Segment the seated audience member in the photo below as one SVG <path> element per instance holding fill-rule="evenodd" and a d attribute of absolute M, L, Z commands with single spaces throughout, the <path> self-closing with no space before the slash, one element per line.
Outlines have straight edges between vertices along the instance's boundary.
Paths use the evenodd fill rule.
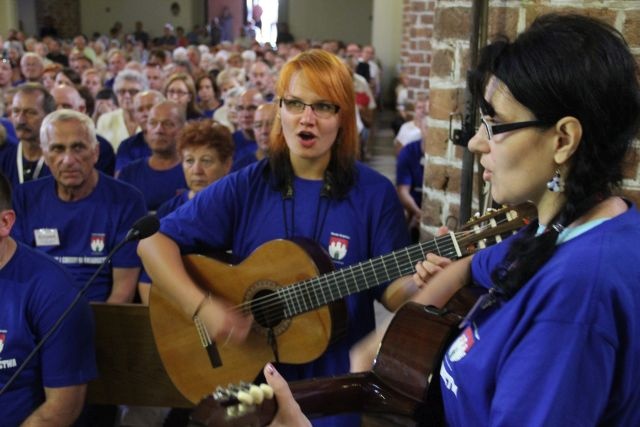
<path fill-rule="evenodd" d="M 14 127 L 19 141 L 18 145 L 6 144 L 0 148 L 0 169 L 9 180 L 14 188 L 21 184 L 50 174 L 49 169 L 45 163 L 40 142 L 40 127 L 45 116 L 55 110 L 55 100 L 43 86 L 39 84 L 28 83 L 17 87 L 12 101 L 11 112 L 11 121 Z"/>
<path fill-rule="evenodd" d="M 105 81 L 104 86 L 113 89 L 117 93 L 115 86 L 116 79 L 119 74 L 124 70 L 127 62 L 126 54 L 123 50 L 117 49 L 111 49 L 107 55 L 107 72 L 110 77 L 109 79 Z"/>
<path fill-rule="evenodd" d="M 214 82 L 214 79 L 208 75 L 201 75 L 196 81 L 195 87 L 196 86 L 198 102 L 198 107 L 202 112 L 203 116 L 207 118 L 212 118 L 215 112 L 222 104 L 219 98 L 219 92 L 217 87 Z"/>
<path fill-rule="evenodd" d="M 185 109 L 186 113 L 186 120 L 192 120 L 199 119 L 203 117 L 202 113 L 196 104 L 196 93 L 194 81 L 189 74 L 179 72 L 171 75 L 165 83 L 164 94 L 167 99 L 176 103 Z"/>
<path fill-rule="evenodd" d="M 18 144 L 18 139 L 16 134 L 15 129 L 11 121 L 4 117 L 0 117 L 0 125 L 2 125 L 5 135 L 4 140 L 3 138 L 4 143 L 12 144 L 14 145 Z"/>
<path fill-rule="evenodd" d="M 156 90 L 160 92 L 164 89 L 165 77 L 163 69 L 160 65 L 150 64 L 152 63 L 148 63 L 144 65 L 143 73 L 146 77 L 148 81 L 149 89 Z"/>
<path fill-rule="evenodd" d="M 103 84 L 102 73 L 98 70 L 94 68 L 86 69 L 82 74 L 82 85 L 88 88 L 95 99 L 99 91 L 103 88 Z"/>
<path fill-rule="evenodd" d="M 406 73 L 403 72 L 399 74 L 397 84 L 394 89 L 395 97 L 395 109 L 396 115 L 392 121 L 391 126 L 395 136 L 397 135 L 402 124 L 409 120 L 407 108 L 408 100 L 408 93 L 409 79 Z"/>
<path fill-rule="evenodd" d="M 57 74 L 61 71 L 62 67 L 60 64 L 53 62 L 45 66 L 42 76 L 41 81 L 44 87 L 49 91 L 53 88 Z"/>
<path fill-rule="evenodd" d="M 74 70 L 68 67 L 63 67 L 57 74 L 55 80 L 55 85 L 68 85 L 77 86 L 81 84 L 81 75 Z"/>
<path fill-rule="evenodd" d="M 87 115 L 85 102 L 76 88 L 68 85 L 60 85 L 54 87 L 51 92 L 56 104 L 56 109 L 70 109 Z M 99 135 L 96 135 L 99 143 L 99 153 L 98 160 L 95 168 L 109 176 L 113 176 L 115 167 L 115 154 L 111 146 L 108 141 Z"/>
<path fill-rule="evenodd" d="M 423 138 L 422 138 L 403 147 L 398 155 L 396 166 L 396 188 L 401 203 L 404 207 L 408 222 L 412 241 L 414 243 L 419 242 L 419 234 L 421 215 L 422 191 L 424 172 L 425 159 Z"/>
<path fill-rule="evenodd" d="M 146 214 L 143 197 L 138 190 L 103 174 L 95 170 L 99 149 L 92 120 L 82 113 L 66 109 L 53 112 L 44 119 L 40 133 L 43 155 L 52 175 L 18 187 L 14 195 L 14 207 L 19 217 L 12 233 L 16 239 L 52 256 L 67 267 L 74 277 L 77 286 L 82 286 L 97 269 L 111 249 L 123 239 L 135 221 Z M 87 300 L 120 303 L 132 301 L 140 268 L 140 261 L 135 254 L 135 243 L 128 243 L 115 254 L 111 263 L 106 266 L 86 294 Z"/>
<path fill-rule="evenodd" d="M 238 130 L 233 133 L 233 138 L 235 146 L 234 159 L 232 170 L 233 172 L 247 164 L 243 160 L 246 156 L 255 160 L 255 153 L 257 149 L 253 127 L 255 113 L 259 105 L 264 104 L 264 100 L 258 89 L 248 89 L 243 94 L 238 97 L 238 101 L 235 107 L 238 117 Z"/>
<path fill-rule="evenodd" d="M 147 123 L 146 139 L 151 151 L 150 156 L 132 162 L 121 169 L 117 178 L 131 184 L 137 188 L 143 193 L 148 211 L 154 212 L 165 202 L 185 190 L 187 186 L 181 164 L 181 159 L 177 147 L 177 136 L 184 126 L 186 121 L 183 108 L 175 102 L 165 101 L 158 104 L 151 109 Z"/>
<path fill-rule="evenodd" d="M 200 191 L 227 174 L 231 168 L 234 147 L 231 134 L 225 126 L 208 119 L 187 123 L 178 136 L 178 148 L 182 156 L 182 167 L 189 190 L 183 192 L 161 205 L 157 212 L 159 218 L 166 216 L 191 199 Z M 142 302 L 148 305 L 150 278 L 143 272 L 138 287 Z"/>
<path fill-rule="evenodd" d="M 95 124 L 102 114 L 113 111 L 118 109 L 118 101 L 116 96 L 112 89 L 104 88 L 99 91 L 95 97 L 95 101 L 94 110 L 92 116 Z"/>
<path fill-rule="evenodd" d="M 97 132 L 108 140 L 116 151 L 121 142 L 141 130 L 133 117 L 133 100 L 136 94 L 149 88 L 145 77 L 136 71 L 132 70 L 123 70 L 118 75 L 115 80 L 113 87 L 118 101 L 119 108 L 113 111 L 104 113 L 100 116 L 97 122 Z"/>
<path fill-rule="evenodd" d="M 134 161 L 151 155 L 151 150 L 146 141 L 146 126 L 150 110 L 157 104 L 165 100 L 161 92 L 154 90 L 148 90 L 137 94 L 134 98 L 134 117 L 142 130 L 134 135 L 126 139 L 119 145 L 116 157 L 116 171 L 120 171 L 125 166 Z"/>
<path fill-rule="evenodd" d="M 44 69 L 44 64 L 43 60 L 40 56 L 35 53 L 31 52 L 26 52 L 22 57 L 20 61 L 20 69 L 25 81 L 19 83 L 41 83 L 42 76 Z"/>
<path fill-rule="evenodd" d="M 277 113 L 277 105 L 273 103 L 261 104 L 256 111 L 253 124 L 254 134 L 257 146 L 257 150 L 255 156 L 258 161 L 265 158 L 268 154 L 270 135 Z"/>
<path fill-rule="evenodd" d="M 421 129 L 429 111 L 429 101 L 423 98 L 419 98 L 415 101 L 413 116 L 412 120 L 404 123 L 401 127 L 394 141 L 395 152 L 397 156 L 401 149 L 408 144 L 421 138 L 422 136 Z"/>
<path fill-rule="evenodd" d="M 274 99 L 274 90 L 273 86 L 274 84 L 273 73 L 270 66 L 262 60 L 259 60 L 252 64 L 248 72 L 249 80 L 249 86 L 257 89 L 263 97 L 265 101 L 270 102 Z"/>
<path fill-rule="evenodd" d="M 13 239 L 10 235 L 16 219 L 16 214 L 12 207 L 9 181 L 0 174 L 0 282 L 0 351 L 2 355 L 0 373 L 0 390 L 4 388 L 28 355 L 50 330 L 76 297 L 77 291 L 70 285 L 73 281 L 68 272 L 51 258 Z M 39 353 L 0 396 L 0 424 L 8 426 L 72 425 L 79 415 L 83 407 L 88 382 L 97 376 L 94 348 L 93 317 L 86 300 L 81 300 L 48 339 Z"/>

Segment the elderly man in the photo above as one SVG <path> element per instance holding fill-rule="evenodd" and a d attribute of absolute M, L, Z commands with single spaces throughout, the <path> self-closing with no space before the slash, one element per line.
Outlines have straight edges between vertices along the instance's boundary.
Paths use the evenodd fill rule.
<path fill-rule="evenodd" d="M 22 75 L 24 79 L 23 83 L 29 82 L 34 83 L 41 83 L 41 79 L 44 71 L 44 63 L 42 58 L 38 54 L 31 52 L 26 52 L 22 57 L 20 61 L 20 67 Z"/>
<path fill-rule="evenodd" d="M 146 140 L 146 126 L 150 111 L 155 105 L 165 100 L 164 94 L 156 90 L 148 90 L 137 94 L 134 98 L 134 117 L 139 127 L 143 130 L 122 141 L 118 149 L 116 156 L 116 174 L 125 166 L 138 159 L 150 156 L 151 152 Z"/>
<path fill-rule="evenodd" d="M 114 89 L 118 102 L 119 108 L 113 111 L 107 112 L 101 115 L 97 122 L 97 132 L 108 140 L 116 151 L 121 142 L 125 139 L 140 131 L 139 127 L 133 116 L 134 108 L 133 100 L 136 94 L 140 92 L 148 89 L 148 83 L 145 76 L 138 72 L 133 70 L 122 70 L 115 79 Z"/>
<path fill-rule="evenodd" d="M 12 209 L 10 184 L 0 173 L 0 282 L 0 350 L 2 357 L 0 367 L 0 389 L 5 387 L 8 381 L 75 298 L 77 292 L 70 286 L 72 280 L 67 271 L 48 257 L 14 240 L 10 235 L 17 213 Z M 87 383 L 97 375 L 94 352 L 92 315 L 86 302 L 81 300 L 69 313 L 68 317 L 50 337 L 39 353 L 0 397 L 0 424 L 9 426 L 26 425 L 71 425 L 78 416 L 83 406 Z"/>
<path fill-rule="evenodd" d="M 254 134 L 253 126 L 256 109 L 265 102 L 260 92 L 256 89 L 248 89 L 239 97 L 235 107 L 238 119 L 238 130 L 233 133 L 233 138 L 235 146 L 234 160 L 232 172 L 246 165 L 246 161 L 245 157 L 254 158 L 257 147 Z"/>
<path fill-rule="evenodd" d="M 71 109 L 86 114 L 86 103 L 75 87 L 66 85 L 58 85 L 51 89 L 51 94 L 56 102 L 56 109 Z M 96 165 L 96 169 L 108 175 L 113 176 L 115 167 L 115 153 L 109 142 L 104 138 L 96 134 L 99 144 L 99 156 Z"/>
<path fill-rule="evenodd" d="M 263 61 L 260 60 L 251 65 L 249 72 L 249 83 L 250 87 L 256 88 L 261 94 L 265 101 L 270 102 L 274 99 L 273 84 L 273 73 L 271 68 Z"/>
<path fill-rule="evenodd" d="M 10 118 L 19 141 L 18 145 L 6 144 L 0 148 L 0 169 L 9 180 L 14 188 L 24 182 L 48 175 L 49 171 L 44 161 L 40 144 L 40 137 L 39 132 L 42 121 L 47 114 L 55 110 L 55 101 L 42 85 L 38 84 L 28 83 L 17 87 L 10 109 Z"/>
<path fill-rule="evenodd" d="M 146 127 L 147 131 L 146 138 L 151 151 L 151 156 L 136 160 L 123 168 L 117 177 L 141 190 L 145 198 L 147 209 L 152 212 L 157 210 L 160 205 L 180 192 L 186 190 L 187 186 L 181 164 L 181 158 L 177 148 L 177 136 L 185 124 L 186 120 L 184 109 L 179 105 L 171 101 L 164 101 L 153 107 L 150 112 Z"/>
<path fill-rule="evenodd" d="M 77 287 L 83 286 L 96 271 L 107 255 L 125 236 L 135 221 L 146 214 L 142 195 L 134 188 L 98 172 L 95 168 L 99 149 L 92 120 L 88 116 L 76 111 L 64 109 L 49 114 L 43 121 L 40 136 L 45 160 L 53 175 L 18 187 L 14 197 L 14 206 L 18 216 L 13 232 L 15 238 L 52 256 L 67 267 L 74 277 Z M 111 263 L 104 268 L 86 294 L 88 300 L 115 303 L 131 302 L 135 293 L 136 282 L 140 271 L 140 262 L 135 253 L 135 244 L 129 243 L 114 255 Z"/>

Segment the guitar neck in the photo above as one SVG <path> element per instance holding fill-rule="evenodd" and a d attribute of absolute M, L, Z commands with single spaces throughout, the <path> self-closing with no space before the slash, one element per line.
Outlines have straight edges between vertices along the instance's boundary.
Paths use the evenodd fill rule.
<path fill-rule="evenodd" d="M 431 240 L 415 244 L 379 257 L 328 273 L 278 290 L 278 296 L 285 306 L 284 316 L 288 318 L 313 310 L 349 295 L 374 287 L 378 285 L 413 273 L 415 264 L 424 259 L 427 253 L 433 253 L 452 259 L 456 259 L 466 255 L 466 249 L 460 247 L 454 232 Z"/>

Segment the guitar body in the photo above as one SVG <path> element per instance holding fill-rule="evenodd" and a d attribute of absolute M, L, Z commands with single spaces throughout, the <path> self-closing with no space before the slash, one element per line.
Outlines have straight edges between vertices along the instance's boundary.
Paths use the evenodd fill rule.
<path fill-rule="evenodd" d="M 267 340 L 268 329 L 255 321 L 247 340 L 241 345 L 215 343 L 223 365 L 214 368 L 207 352 L 203 347 L 193 320 L 184 315 L 175 303 L 156 286 L 152 286 L 150 298 L 150 319 L 156 344 L 167 373 L 177 388 L 186 398 L 195 403 L 217 386 L 240 381 L 252 382 L 266 363 L 276 360 L 273 351 Z M 233 305 L 239 305 L 276 289 L 319 275 L 331 269 L 331 261 L 316 246 L 307 245 L 305 241 L 275 240 L 258 247 L 248 258 L 238 265 L 231 265 L 200 255 L 188 255 L 183 258 L 187 270 L 195 282 L 214 295 L 225 299 Z M 340 307 L 326 306 L 290 319 L 283 319 L 273 326 L 281 362 L 299 364 L 310 362 L 322 355 L 340 326 Z"/>

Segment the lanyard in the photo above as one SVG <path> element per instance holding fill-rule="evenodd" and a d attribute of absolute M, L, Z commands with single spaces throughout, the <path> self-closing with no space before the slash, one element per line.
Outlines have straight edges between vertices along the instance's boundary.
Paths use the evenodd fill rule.
<path fill-rule="evenodd" d="M 22 150 L 22 141 L 20 141 L 18 145 L 16 159 L 18 170 L 18 176 L 19 182 L 21 185 L 24 181 L 24 170 Z M 42 169 L 44 161 L 44 157 L 41 155 L 37 162 L 35 169 L 32 175 L 32 180 L 37 179 Z"/>

